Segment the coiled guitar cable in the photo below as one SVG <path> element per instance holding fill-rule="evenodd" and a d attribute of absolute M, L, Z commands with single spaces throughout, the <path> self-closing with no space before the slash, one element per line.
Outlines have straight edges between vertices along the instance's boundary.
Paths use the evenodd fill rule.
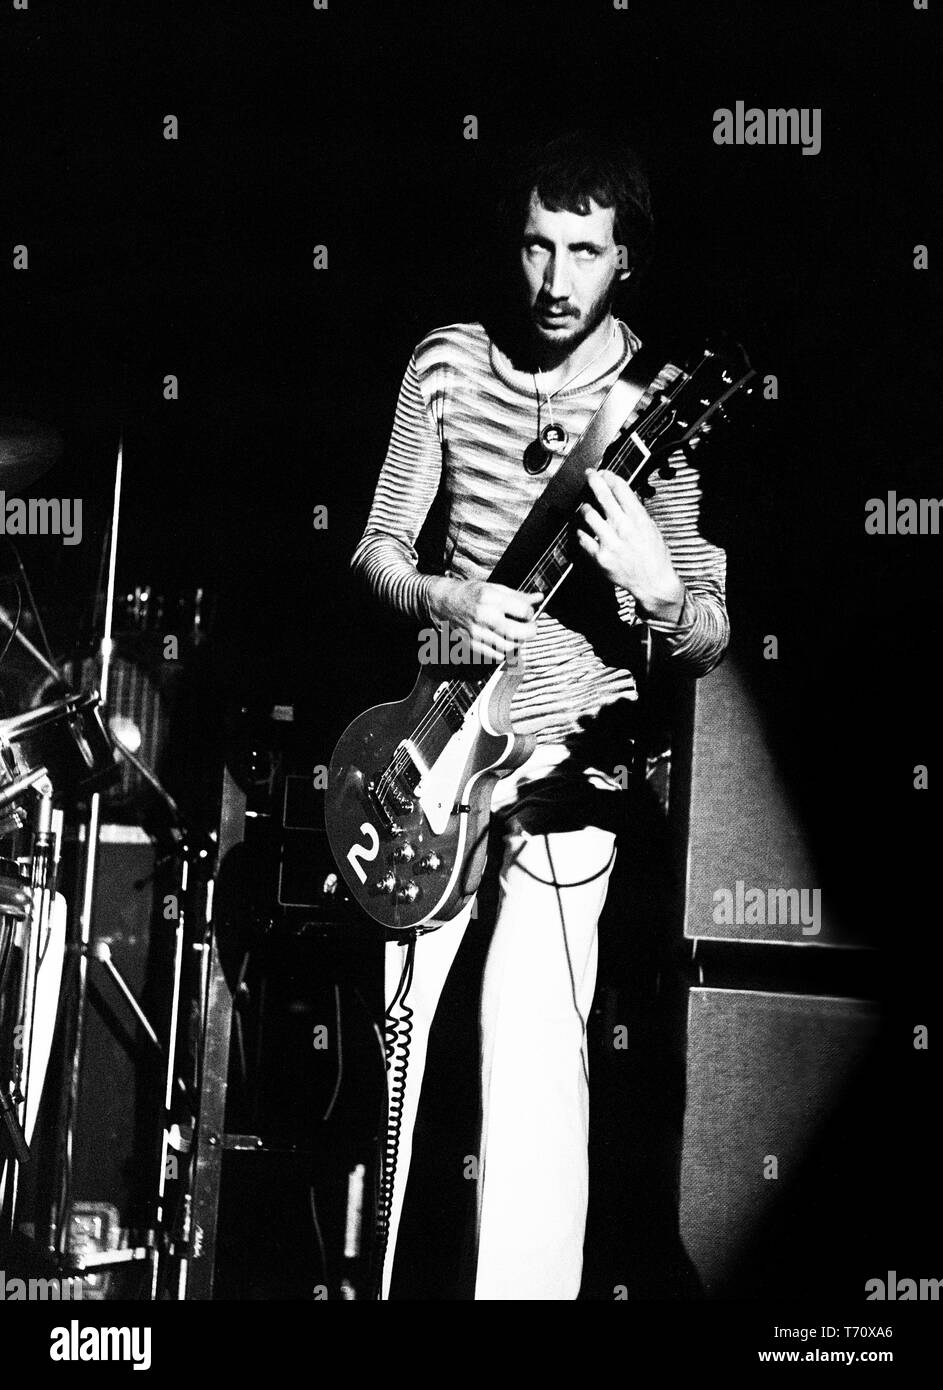
<path fill-rule="evenodd" d="M 403 1118 L 410 1046 L 413 1028 L 413 1012 L 407 1001 L 414 970 L 416 936 L 413 932 L 408 941 L 403 969 L 393 998 L 386 1010 L 384 1040 L 387 1071 L 387 1113 L 386 1136 L 377 1203 L 377 1255 L 376 1298 L 381 1297 L 383 1272 L 387 1251 L 395 1176 Z M 399 1016 L 394 1012 L 399 1007 Z"/>

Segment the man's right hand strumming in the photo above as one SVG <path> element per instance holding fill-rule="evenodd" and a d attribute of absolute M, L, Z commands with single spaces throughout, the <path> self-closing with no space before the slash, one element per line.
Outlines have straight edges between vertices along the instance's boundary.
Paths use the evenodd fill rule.
<path fill-rule="evenodd" d="M 501 661 L 537 635 L 535 612 L 542 598 L 541 593 L 523 593 L 499 584 L 482 581 L 466 581 L 438 576 L 429 590 L 429 608 L 433 619 L 463 630 L 469 638 L 473 652 L 483 659 Z"/>

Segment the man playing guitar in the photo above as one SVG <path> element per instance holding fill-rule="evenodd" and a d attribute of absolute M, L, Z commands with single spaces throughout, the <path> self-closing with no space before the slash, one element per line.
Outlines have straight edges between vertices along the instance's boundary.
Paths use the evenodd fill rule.
<path fill-rule="evenodd" d="M 640 632 L 681 672 L 702 675 L 719 662 L 729 637 L 724 595 L 725 555 L 698 536 L 699 476 L 683 461 L 643 505 L 624 478 L 600 469 L 589 475 L 592 500 L 578 508 L 576 569 L 569 584 L 539 614 L 541 595 L 511 589 L 487 579 L 531 508 L 641 343 L 612 312 L 616 291 L 645 264 L 652 232 L 648 186 L 632 152 L 575 134 L 545 144 L 523 163 L 506 202 L 515 280 L 504 327 L 462 322 L 432 331 L 415 349 L 402 382 L 389 448 L 353 566 L 383 603 L 415 620 L 460 631 L 478 659 L 499 661 L 519 653 L 524 669 L 510 709 L 514 732 L 534 737 L 534 755 L 495 785 L 491 815 L 503 830 L 497 910 L 483 977 L 480 1010 L 481 1139 L 478 1154 L 476 1299 L 571 1300 L 579 1294 L 588 1187 L 588 1086 L 585 1030 L 595 988 L 598 923 L 612 869 L 630 746 Z M 398 1120 L 398 1155 L 390 1205 L 382 1295 L 387 1298 L 430 1025 L 472 910 L 470 903 L 457 917 L 418 939 L 401 936 L 387 945 L 387 1003 L 413 1010 L 408 1072 Z M 447 539 L 441 574 L 419 573 L 416 539 L 440 487 L 447 502 Z"/>

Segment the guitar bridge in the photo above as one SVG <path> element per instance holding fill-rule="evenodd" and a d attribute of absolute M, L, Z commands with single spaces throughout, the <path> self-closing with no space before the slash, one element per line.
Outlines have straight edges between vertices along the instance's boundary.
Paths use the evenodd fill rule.
<path fill-rule="evenodd" d="M 385 789 L 383 794 L 380 793 L 376 783 L 371 781 L 366 784 L 366 791 L 371 804 L 385 823 L 391 834 L 395 836 L 403 833 L 403 827 L 399 825 L 395 819 L 396 815 L 410 815 L 414 809 L 414 802 L 401 794 L 391 786 Z"/>

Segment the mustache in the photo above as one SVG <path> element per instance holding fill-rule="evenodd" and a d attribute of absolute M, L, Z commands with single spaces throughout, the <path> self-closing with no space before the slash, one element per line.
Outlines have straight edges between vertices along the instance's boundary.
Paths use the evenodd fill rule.
<path fill-rule="evenodd" d="M 535 299 L 534 308 L 535 312 L 553 311 L 566 313 L 577 318 L 581 316 L 579 309 L 567 301 L 562 303 L 540 295 Z"/>

